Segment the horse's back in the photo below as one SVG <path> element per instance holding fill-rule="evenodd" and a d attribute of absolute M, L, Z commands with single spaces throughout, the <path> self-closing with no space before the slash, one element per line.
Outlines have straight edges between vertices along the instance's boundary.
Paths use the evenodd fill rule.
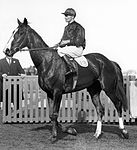
<path fill-rule="evenodd" d="M 109 65 L 113 65 L 111 63 L 111 59 L 110 61 L 107 57 L 100 53 L 91 53 L 83 55 L 89 60 L 94 61 L 100 61 L 101 63 L 101 61 L 105 63 L 105 62 L 111 64 Z"/>
<path fill-rule="evenodd" d="M 89 63 L 90 64 L 96 66 L 96 68 L 99 72 L 100 70 L 101 72 L 102 68 L 106 70 L 107 72 L 112 73 L 110 72 L 115 72 L 115 68 L 111 60 L 110 60 L 105 56 L 103 54 L 97 53 L 91 53 L 84 55 L 88 61 Z"/>

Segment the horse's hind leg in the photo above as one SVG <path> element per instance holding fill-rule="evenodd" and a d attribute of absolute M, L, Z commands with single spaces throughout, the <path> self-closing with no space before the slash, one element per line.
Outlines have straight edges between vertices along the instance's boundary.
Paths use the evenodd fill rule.
<path fill-rule="evenodd" d="M 128 139 L 129 137 L 129 135 L 126 129 L 125 129 L 122 117 L 122 105 L 123 107 L 122 101 L 121 101 L 119 96 L 118 95 L 117 96 L 115 92 L 111 93 L 113 92 L 110 93 L 108 92 L 106 93 L 109 98 L 110 98 L 114 105 L 118 113 L 119 127 L 122 137 Z"/>
<path fill-rule="evenodd" d="M 102 89 L 101 88 L 100 82 L 98 81 L 96 81 L 91 87 L 87 88 L 87 90 L 89 93 L 91 97 L 93 103 L 96 109 L 97 114 L 98 118 L 96 131 L 94 135 L 96 138 L 99 138 L 101 134 L 102 126 L 102 118 L 104 114 L 104 109 L 101 103 L 100 98 L 100 93 Z"/>
<path fill-rule="evenodd" d="M 100 101 L 100 94 L 96 94 L 92 97 L 92 101 L 96 109 L 97 114 L 98 118 L 97 123 L 96 131 L 94 135 L 96 138 L 99 138 L 101 134 L 102 128 L 102 118 L 104 114 L 104 109 Z"/>

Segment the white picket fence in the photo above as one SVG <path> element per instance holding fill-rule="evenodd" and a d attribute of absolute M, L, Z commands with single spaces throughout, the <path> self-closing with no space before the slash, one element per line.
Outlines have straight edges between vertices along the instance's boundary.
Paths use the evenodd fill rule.
<path fill-rule="evenodd" d="M 50 122 L 49 114 L 49 110 L 46 93 L 39 88 L 37 76 L 28 76 L 23 79 L 20 77 L 15 76 L 11 76 L 6 79 L 6 81 L 4 78 L 3 89 L 3 102 L 2 106 L 3 110 L 3 122 L 10 122 L 8 123 L 15 122 L 26 122 L 24 123 L 31 122 Z M 89 95 L 85 89 L 84 90 L 77 92 L 68 94 L 64 94 L 62 99 L 58 120 L 60 122 L 96 122 L 97 120 L 97 116 L 96 111 Z M 118 117 L 117 112 L 109 98 L 106 96 L 104 92 L 102 92 L 101 95 L 101 99 L 102 103 L 105 108 L 105 115 L 103 118 L 104 122 L 118 122 Z M 127 122 L 131 122 L 129 121 L 135 122 L 133 121 L 135 120 L 130 118 L 130 110 L 125 111 L 127 112 L 123 112 L 123 119 Z M 131 82 L 127 82 L 126 85 L 126 90 L 128 99 L 130 98 L 129 93 L 131 94 L 129 88 L 133 85 L 129 83 Z M 14 88 L 14 99 L 13 103 L 11 103 L 12 99 L 11 98 L 11 89 Z M 7 105 L 6 98 L 6 90 L 8 93 L 8 103 Z M 6 107 L 8 104 L 8 115 L 5 115 L 6 111 Z M 17 111 L 17 99 L 19 102 L 19 108 Z M 17 92 L 19 92 L 19 97 L 17 97 Z M 16 88 L 19 87 L 19 90 Z M 23 92 L 23 97 L 22 95 Z"/>

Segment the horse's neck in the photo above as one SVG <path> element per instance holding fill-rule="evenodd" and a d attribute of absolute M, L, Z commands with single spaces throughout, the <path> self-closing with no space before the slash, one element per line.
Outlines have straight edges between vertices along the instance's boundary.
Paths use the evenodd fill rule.
<path fill-rule="evenodd" d="M 38 66 L 41 70 L 43 68 L 44 70 L 49 69 L 55 70 L 54 69 L 57 64 L 57 61 L 59 57 L 58 53 L 56 51 L 48 49 L 46 50 L 47 49 L 43 50 L 30 51 L 30 55 L 33 62 L 37 69 L 38 69 Z M 27 48 L 33 49 L 44 48 L 48 48 L 48 46 L 38 34 L 33 30 L 32 30 L 29 37 L 29 42 L 28 46 L 30 46 Z"/>
<path fill-rule="evenodd" d="M 31 49 L 46 48 L 48 48 L 48 46 L 37 33 L 33 32 L 35 33 L 30 34 L 29 39 L 28 48 Z M 35 50 L 37 51 L 33 50 L 35 51 L 30 51 L 30 55 L 33 62 L 36 67 L 40 65 L 42 62 L 42 61 L 46 61 L 46 59 L 45 55 L 46 51 L 40 50 Z"/>
<path fill-rule="evenodd" d="M 37 69 L 38 66 L 40 66 L 40 64 L 44 64 L 45 66 L 45 67 L 49 68 L 49 66 L 52 62 L 54 58 L 53 59 L 53 54 L 51 52 L 44 50 L 38 50 L 34 51 L 30 51 L 30 55 L 33 62 Z"/>
<path fill-rule="evenodd" d="M 41 37 L 42 36 L 39 36 L 33 29 L 32 31 L 34 32 L 31 32 L 28 39 L 30 40 L 28 40 L 29 42 L 28 47 L 31 48 L 47 48 L 48 46 L 43 40 Z"/>

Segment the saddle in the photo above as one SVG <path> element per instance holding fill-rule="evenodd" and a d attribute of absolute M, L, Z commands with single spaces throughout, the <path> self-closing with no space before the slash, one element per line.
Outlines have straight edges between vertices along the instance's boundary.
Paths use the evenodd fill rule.
<path fill-rule="evenodd" d="M 66 80 L 72 80 L 73 84 L 72 90 L 73 89 L 74 89 L 76 85 L 78 77 L 78 64 L 83 67 L 87 67 L 88 65 L 87 59 L 83 56 L 81 57 L 75 58 L 75 59 L 70 56 L 67 55 L 63 56 L 63 57 L 67 67 L 66 78 Z"/>

